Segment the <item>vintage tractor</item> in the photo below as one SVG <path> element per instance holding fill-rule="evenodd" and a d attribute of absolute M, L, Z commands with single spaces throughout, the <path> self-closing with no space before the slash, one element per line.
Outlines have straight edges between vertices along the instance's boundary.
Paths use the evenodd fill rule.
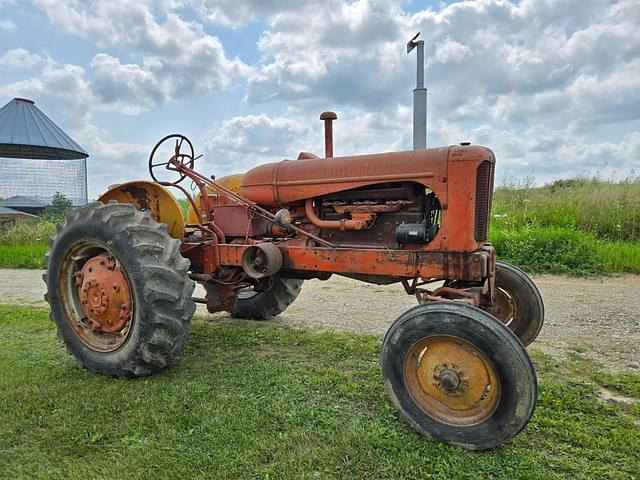
<path fill-rule="evenodd" d="M 236 318 L 264 320 L 282 313 L 297 297 L 305 280 L 328 280 L 333 273 L 377 285 L 399 284 L 420 303 L 400 316 L 387 331 L 381 352 L 382 376 L 391 401 L 411 427 L 426 436 L 469 449 L 489 449 L 514 436 L 528 423 L 537 397 L 536 373 L 524 347 L 535 339 L 543 323 L 543 304 L 537 288 L 521 270 L 497 260 L 488 239 L 495 159 L 490 149 L 466 144 L 440 148 L 333 158 L 332 112 L 325 112 L 325 159 L 303 151 L 296 159 L 260 165 L 243 174 L 215 180 L 194 170 L 195 155 L 191 142 L 182 135 L 167 135 L 152 149 L 148 167 L 153 181 L 136 181 L 112 187 L 95 202 L 71 212 L 51 240 L 46 278 L 47 297 L 60 337 L 81 365 L 93 371 L 116 377 L 146 376 L 160 370 L 176 358 L 188 336 L 196 302 L 204 302 L 210 312 L 226 311 Z M 184 219 L 178 202 L 166 187 L 180 190 L 189 203 L 188 219 Z M 196 281 L 206 288 L 206 299 L 191 298 Z M 192 183 L 194 194 L 180 184 L 187 177 Z"/>

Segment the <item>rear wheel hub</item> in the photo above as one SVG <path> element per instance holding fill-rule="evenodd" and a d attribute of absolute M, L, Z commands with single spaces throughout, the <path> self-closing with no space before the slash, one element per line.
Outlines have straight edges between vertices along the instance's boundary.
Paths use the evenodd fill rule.
<path fill-rule="evenodd" d="M 114 333 L 123 330 L 130 318 L 132 301 L 129 286 L 124 272 L 117 266 L 114 258 L 107 254 L 101 254 L 88 260 L 76 275 L 75 279 L 79 297 L 86 318 L 92 329 L 96 332 Z"/>

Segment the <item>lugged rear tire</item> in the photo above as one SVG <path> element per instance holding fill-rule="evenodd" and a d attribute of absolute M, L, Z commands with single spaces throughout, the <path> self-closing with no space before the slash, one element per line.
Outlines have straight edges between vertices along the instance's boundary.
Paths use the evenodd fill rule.
<path fill-rule="evenodd" d="M 263 320 L 267 320 L 276 316 L 283 312 L 293 303 L 300 293 L 303 282 L 303 280 L 299 279 L 284 278 L 276 274 L 270 277 L 270 281 L 271 285 L 263 291 L 257 292 L 249 288 L 240 290 L 236 303 L 230 313 L 232 317 L 240 319 Z M 207 297 L 210 297 L 210 289 L 216 288 L 207 284 L 203 284 L 207 292 Z"/>
<path fill-rule="evenodd" d="M 191 330 L 191 318 L 195 310 L 195 304 L 191 298 L 195 285 L 188 275 L 189 261 L 180 255 L 181 242 L 168 236 L 166 225 L 155 222 L 148 212 L 142 212 L 129 204 L 96 202 L 74 210 L 58 225 L 57 232 L 50 240 L 50 250 L 47 256 L 47 272 L 44 277 L 47 288 L 45 299 L 51 307 L 51 319 L 56 323 L 58 335 L 81 366 L 98 373 L 124 378 L 149 375 L 160 370 L 176 359 Z M 117 260 L 117 270 L 123 274 L 130 290 L 131 313 L 122 331 L 107 334 L 104 330 L 95 330 L 85 327 L 88 315 L 80 300 L 78 289 L 73 283 L 73 273 L 79 271 L 85 263 L 99 255 L 110 255 Z"/>

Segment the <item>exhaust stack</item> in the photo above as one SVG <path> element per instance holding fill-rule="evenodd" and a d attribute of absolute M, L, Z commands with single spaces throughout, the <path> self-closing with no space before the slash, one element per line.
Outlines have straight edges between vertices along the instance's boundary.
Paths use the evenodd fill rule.
<path fill-rule="evenodd" d="M 329 111 L 325 111 L 320 116 L 320 120 L 324 120 L 325 136 L 325 158 L 333 158 L 333 141 L 332 122 L 337 119 L 336 113 Z"/>
<path fill-rule="evenodd" d="M 421 33 L 419 31 L 407 44 L 407 55 L 417 46 L 417 82 L 416 87 L 413 91 L 413 146 L 414 150 L 426 148 L 427 142 L 427 90 L 424 85 L 424 40 L 415 41 Z"/>

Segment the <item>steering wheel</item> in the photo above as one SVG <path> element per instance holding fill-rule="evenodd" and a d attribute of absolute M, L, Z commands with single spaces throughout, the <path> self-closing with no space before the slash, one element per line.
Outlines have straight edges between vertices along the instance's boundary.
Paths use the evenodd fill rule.
<path fill-rule="evenodd" d="M 191 142 L 186 136 L 179 134 L 170 134 L 161 139 L 153 148 L 150 155 L 148 165 L 150 175 L 154 181 L 161 183 L 167 183 L 172 185 L 176 185 L 185 179 L 186 175 L 179 173 L 180 178 L 172 182 L 165 182 L 159 179 L 154 172 L 158 172 L 164 166 L 166 170 L 176 171 L 176 164 L 181 164 L 191 169 L 193 168 L 195 159 L 193 146 Z M 173 155 L 167 160 L 154 162 L 154 157 L 160 146 L 166 142 L 175 138 L 175 145 L 173 151 Z M 185 141 L 188 147 L 187 153 L 181 153 L 181 149 Z"/>

